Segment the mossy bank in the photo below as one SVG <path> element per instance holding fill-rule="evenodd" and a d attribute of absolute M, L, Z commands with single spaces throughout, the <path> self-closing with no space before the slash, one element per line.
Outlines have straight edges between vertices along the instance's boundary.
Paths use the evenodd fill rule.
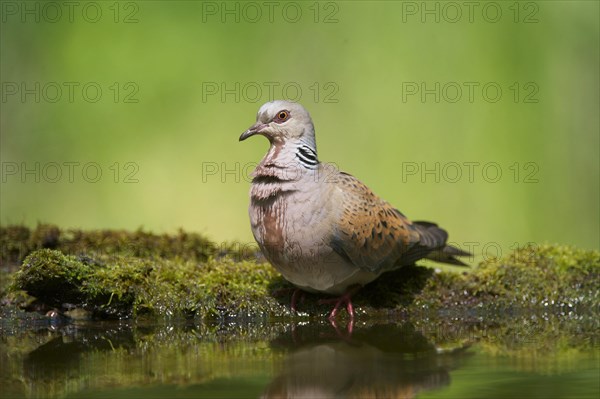
<path fill-rule="evenodd" d="M 90 318 L 173 317 L 213 319 L 218 318 L 270 318 L 289 317 L 289 285 L 260 255 L 256 248 L 232 243 L 219 246 L 202 236 L 181 231 L 174 235 L 157 235 L 147 232 L 62 230 L 55 226 L 41 225 L 32 230 L 21 226 L 0 227 L 1 294 L 3 303 L 43 312 L 54 310 L 61 315 Z M 488 260 L 468 270 L 438 271 L 422 266 L 410 266 L 388 274 L 365 287 L 355 298 L 359 318 L 420 315 L 467 315 L 474 317 L 484 313 L 500 315 L 522 311 L 552 310 L 567 312 L 583 309 L 598 312 L 599 304 L 600 252 L 565 246 L 542 245 L 517 250 L 503 258 Z M 327 306 L 318 304 L 318 295 L 308 295 L 299 305 L 300 317 L 322 316 L 329 310 Z"/>

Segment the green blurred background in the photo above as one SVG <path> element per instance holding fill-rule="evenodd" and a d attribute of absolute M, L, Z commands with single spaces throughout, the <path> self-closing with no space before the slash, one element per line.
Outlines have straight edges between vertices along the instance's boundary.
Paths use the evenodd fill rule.
<path fill-rule="evenodd" d="M 358 177 L 413 220 L 434 220 L 450 231 L 453 243 L 493 255 L 530 242 L 558 242 L 599 249 L 599 3 L 594 1 L 502 2 L 476 2 L 472 13 L 462 2 L 274 2 L 271 17 L 264 3 L 170 1 L 110 2 L 81 2 L 70 12 L 67 3 L 2 2 L 1 38 L 1 224 L 51 222 L 63 227 L 147 229 L 169 233 L 180 227 L 205 233 L 217 241 L 236 240 L 252 242 L 247 213 L 249 182 L 246 176 L 267 151 L 267 141 L 260 137 L 238 144 L 238 136 L 254 121 L 257 108 L 272 97 L 298 99 L 311 113 L 316 126 L 319 157 Z M 422 169 L 436 169 L 440 172 L 421 175 Z M 38 172 L 22 175 L 24 167 Z M 422 97 L 422 87 L 433 92 Z M 74 162 L 72 177 L 67 162 Z M 471 99 L 467 84 L 475 88 Z M 503 93 L 495 102 L 498 86 Z M 70 99 L 68 85 L 75 87 Z M 98 86 L 103 93 L 95 99 Z"/>

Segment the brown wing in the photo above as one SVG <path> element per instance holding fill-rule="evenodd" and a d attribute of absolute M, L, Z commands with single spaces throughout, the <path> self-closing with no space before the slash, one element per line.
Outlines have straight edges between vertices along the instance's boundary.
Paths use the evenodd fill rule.
<path fill-rule="evenodd" d="M 341 209 L 341 215 L 332 235 L 330 245 L 339 254 L 358 267 L 378 272 L 393 269 L 399 266 L 411 263 L 426 256 L 437 247 L 444 246 L 446 236 L 434 237 L 429 234 L 422 234 L 427 231 L 412 223 L 399 211 L 377 196 L 365 185 L 351 175 L 341 172 L 336 177 L 335 182 Z"/>

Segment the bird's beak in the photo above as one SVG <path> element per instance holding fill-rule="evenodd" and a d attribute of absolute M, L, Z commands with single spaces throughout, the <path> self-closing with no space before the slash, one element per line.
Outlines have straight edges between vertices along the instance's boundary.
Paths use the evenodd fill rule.
<path fill-rule="evenodd" d="M 268 124 L 260 123 L 262 122 L 258 122 L 253 125 L 247 130 L 243 133 L 241 135 L 239 138 L 239 141 L 242 141 L 258 133 L 262 130 L 268 126 Z"/>

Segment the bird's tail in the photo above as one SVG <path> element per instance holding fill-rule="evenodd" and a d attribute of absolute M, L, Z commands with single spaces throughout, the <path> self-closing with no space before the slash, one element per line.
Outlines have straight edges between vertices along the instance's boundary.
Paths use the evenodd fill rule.
<path fill-rule="evenodd" d="M 472 254 L 468 252 L 447 244 L 446 243 L 448 236 L 447 232 L 439 227 L 434 223 L 422 221 L 412 221 L 413 225 L 418 229 L 423 241 L 429 241 L 427 246 L 431 248 L 436 248 L 426 254 L 425 258 L 438 262 L 449 264 L 457 266 L 467 267 L 469 266 L 455 257 L 472 256 Z"/>
<path fill-rule="evenodd" d="M 459 256 L 472 256 L 472 254 L 450 245 L 445 245 L 444 247 L 438 250 L 435 250 L 429 253 L 426 258 L 437 262 L 449 264 L 457 266 L 465 267 L 469 267 L 469 265 L 460 260 L 454 257 Z"/>

